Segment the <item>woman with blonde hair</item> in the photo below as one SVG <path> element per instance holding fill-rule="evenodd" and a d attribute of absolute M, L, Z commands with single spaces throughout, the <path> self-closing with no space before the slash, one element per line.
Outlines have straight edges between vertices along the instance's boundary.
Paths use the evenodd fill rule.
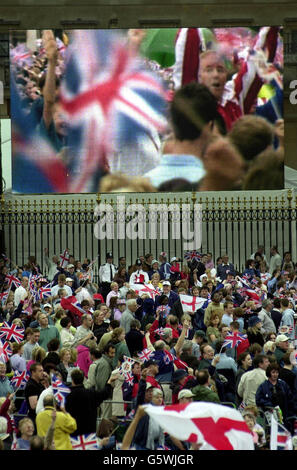
<path fill-rule="evenodd" d="M 268 341 L 264 344 L 263 348 L 264 354 L 268 355 L 270 356 L 274 354 L 276 347 L 276 343 L 272 341 Z"/>
<path fill-rule="evenodd" d="M 59 353 L 60 358 L 60 362 L 61 361 L 57 367 L 57 370 L 61 372 L 62 377 L 62 381 L 66 384 L 71 384 L 71 379 L 70 374 L 74 367 L 75 368 L 74 364 L 71 360 L 71 349 L 69 348 L 62 348 Z"/>
<path fill-rule="evenodd" d="M 160 281 L 160 274 L 158 273 L 154 273 L 152 276 L 150 282 L 149 280 L 149 284 L 152 284 L 153 287 L 161 292 L 162 287 L 162 283 Z"/>
<path fill-rule="evenodd" d="M 46 357 L 46 353 L 45 349 L 39 346 L 35 348 L 34 348 L 32 352 L 32 360 L 28 361 L 26 367 L 28 372 L 29 370 L 30 372 L 30 366 L 34 363 L 36 362 L 41 364 L 45 358 Z"/>
<path fill-rule="evenodd" d="M 19 421 L 18 426 L 19 431 L 21 435 L 21 437 L 17 439 L 17 448 L 20 450 L 30 450 L 30 440 L 32 437 L 34 433 L 34 426 L 33 421 L 29 418 L 24 418 Z"/>
<path fill-rule="evenodd" d="M 248 325 L 247 334 L 250 345 L 256 343 L 260 345 L 262 348 L 264 345 L 264 338 L 262 333 L 261 332 L 262 323 L 260 318 L 256 316 L 251 316 L 248 322 Z"/>
<path fill-rule="evenodd" d="M 21 328 L 24 328 L 24 326 L 20 318 L 17 318 L 13 320 L 12 323 L 13 324 L 14 324 Z"/>

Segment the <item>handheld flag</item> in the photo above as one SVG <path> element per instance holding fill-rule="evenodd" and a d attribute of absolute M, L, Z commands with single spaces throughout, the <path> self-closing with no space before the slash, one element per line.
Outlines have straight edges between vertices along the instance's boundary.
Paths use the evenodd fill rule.
<path fill-rule="evenodd" d="M 138 354 L 139 359 L 144 363 L 145 362 L 149 360 L 153 355 L 154 353 L 155 352 L 148 349 L 145 349 L 139 353 Z"/>
<path fill-rule="evenodd" d="M 12 354 L 12 351 L 8 342 L 2 342 L 0 338 L 0 362 L 5 363 L 7 362 L 9 358 Z"/>
<path fill-rule="evenodd" d="M 235 333 L 231 334 L 228 334 L 225 338 L 224 342 L 222 346 L 222 350 L 224 348 L 234 348 L 236 347 L 247 338 L 247 336 L 239 333 Z"/>
<path fill-rule="evenodd" d="M 58 402 L 60 406 L 65 407 L 65 400 L 67 396 L 70 392 L 70 389 L 62 383 L 63 382 L 59 379 L 53 374 L 52 377 L 52 384 L 53 393 L 55 398 Z"/>
<path fill-rule="evenodd" d="M 71 439 L 72 449 L 75 450 L 99 450 L 99 447 L 97 441 L 96 435 L 95 433 L 92 433 L 88 434 L 78 436 L 69 438 Z"/>
<path fill-rule="evenodd" d="M 8 325 L 10 324 L 6 322 L 4 322 L 2 326 L 0 328 L 0 338 L 4 339 L 7 341 L 12 341 L 12 340 L 18 343 L 21 343 L 23 339 L 24 335 L 24 329 L 19 327 L 15 324 Z"/>
<path fill-rule="evenodd" d="M 271 417 L 271 423 L 270 446 L 270 450 L 293 450 L 292 443 L 292 437 L 289 431 L 282 425 L 277 422 L 273 415 Z"/>
<path fill-rule="evenodd" d="M 225 406 L 211 403 L 197 402 L 191 403 L 157 407 L 152 405 L 145 406 L 146 413 L 154 419 L 160 426 L 163 430 L 181 441 L 186 441 L 194 443 L 202 443 L 204 449 L 211 450 L 254 450 L 253 436 L 239 411 Z"/>
<path fill-rule="evenodd" d="M 15 371 L 13 376 L 11 379 L 11 383 L 16 391 L 16 389 L 24 389 L 28 380 L 30 376 L 29 375 L 26 371 L 21 372 Z"/>

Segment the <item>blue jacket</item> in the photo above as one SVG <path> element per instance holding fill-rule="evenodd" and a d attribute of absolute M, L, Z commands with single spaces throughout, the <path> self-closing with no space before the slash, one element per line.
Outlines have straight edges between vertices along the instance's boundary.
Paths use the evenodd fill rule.
<path fill-rule="evenodd" d="M 168 280 L 170 277 L 170 270 L 171 266 L 170 263 L 166 262 L 165 262 L 163 263 L 162 263 L 159 269 L 159 270 L 161 274 L 161 279 L 163 279 Z"/>
<path fill-rule="evenodd" d="M 229 264 L 220 265 L 218 266 L 217 271 L 217 275 L 221 280 L 222 281 L 226 279 L 228 273 L 233 273 L 231 274 L 235 275 L 235 269 L 233 264 L 231 263 L 227 263 Z"/>
<path fill-rule="evenodd" d="M 282 409 L 283 416 L 285 419 L 290 416 L 293 416 L 297 410 L 296 407 L 296 399 L 294 404 L 294 399 L 291 391 L 289 387 L 285 381 L 278 379 L 277 384 L 278 389 L 284 394 L 284 406 L 280 409 Z M 272 400 L 273 386 L 269 380 L 265 380 L 258 388 L 256 394 L 256 405 L 261 408 L 270 407 L 274 407 Z"/>

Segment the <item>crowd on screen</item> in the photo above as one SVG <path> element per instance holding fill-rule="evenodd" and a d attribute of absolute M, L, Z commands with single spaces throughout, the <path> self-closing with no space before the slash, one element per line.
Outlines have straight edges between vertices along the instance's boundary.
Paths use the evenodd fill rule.
<path fill-rule="evenodd" d="M 44 31 L 34 51 L 21 44 L 11 49 L 12 70 L 23 115 L 13 99 L 15 134 L 22 131 L 21 122 L 27 122 L 27 136 L 32 132 L 37 138 L 47 140 L 57 158 L 50 161 L 45 150 L 43 158 L 45 168 L 39 172 L 42 162 L 33 161 L 27 148 L 19 147 L 17 138 L 14 148 L 14 190 L 31 193 L 37 183 L 40 192 L 109 192 L 121 189 L 138 192 L 199 190 L 262 189 L 283 189 L 284 133 L 282 75 L 283 70 L 282 31 L 280 27 L 263 27 L 256 32 L 246 28 L 223 29 L 212 32 L 212 41 L 205 41 L 205 28 L 182 28 L 178 33 L 175 44 L 168 44 L 175 52 L 175 63 L 169 68 L 147 59 L 139 60 L 139 49 L 145 37 L 145 30 L 131 30 L 121 39 L 122 55 L 129 50 L 136 54 L 136 64 L 142 63 L 146 72 L 142 75 L 140 70 L 130 81 L 122 82 L 113 77 L 113 69 L 118 68 L 126 78 L 120 56 L 112 53 L 106 36 L 86 32 L 69 37 L 64 33 L 55 39 L 53 31 Z M 97 113 L 93 121 L 92 107 L 96 101 L 103 106 L 108 96 L 108 104 L 106 114 Z M 59 183 L 48 176 L 49 164 L 61 169 Z M 100 46 L 106 44 L 110 60 L 105 63 L 100 56 Z M 117 101 L 118 94 L 125 99 L 125 110 Z M 156 80 L 161 75 L 166 85 L 161 89 Z M 91 93 L 95 82 L 99 84 L 96 93 Z M 147 95 L 143 91 L 142 82 L 146 83 Z M 66 61 L 68 48 L 72 52 Z M 24 159 L 30 163 L 23 168 Z M 193 62 L 194 50 L 198 56 Z M 39 156 L 42 145 L 39 140 Z"/>
<path fill-rule="evenodd" d="M 211 253 L 186 252 L 183 260 L 163 252 L 155 256 L 150 253 L 138 257 L 133 265 L 129 266 L 124 256 L 115 261 L 112 253 L 107 253 L 106 262 L 100 266 L 97 283 L 92 270 L 97 260 L 78 260 L 66 250 L 60 255 L 51 255 L 44 249 L 44 272 L 33 255 L 24 266 L 17 266 L 3 254 L 0 261 L 1 279 L 0 339 L 0 446 L 5 449 L 26 450 L 39 448 L 54 449 L 75 449 L 81 436 L 97 449 L 151 449 L 188 450 L 197 448 L 192 442 L 180 440 L 166 432 L 145 411 L 145 405 L 161 406 L 205 402 L 239 410 L 252 434 L 255 449 L 269 449 L 270 432 L 261 420 L 267 411 L 276 413 L 277 418 L 293 436 L 297 409 L 297 373 L 295 343 L 295 319 L 297 295 L 296 265 L 289 252 L 280 254 L 276 246 L 272 246 L 269 252 L 260 245 L 246 262 L 243 272 L 237 271 L 226 253 L 214 260 Z"/>

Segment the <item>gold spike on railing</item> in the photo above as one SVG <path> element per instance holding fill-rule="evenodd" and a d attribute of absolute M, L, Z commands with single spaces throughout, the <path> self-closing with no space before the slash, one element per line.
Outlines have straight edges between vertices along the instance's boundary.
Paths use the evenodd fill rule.
<path fill-rule="evenodd" d="M 293 196 L 293 194 L 291 189 L 288 189 L 287 196 L 288 202 L 289 204 L 290 209 L 291 207 Z M 297 202 L 297 195 L 296 197 L 296 204 Z"/>

